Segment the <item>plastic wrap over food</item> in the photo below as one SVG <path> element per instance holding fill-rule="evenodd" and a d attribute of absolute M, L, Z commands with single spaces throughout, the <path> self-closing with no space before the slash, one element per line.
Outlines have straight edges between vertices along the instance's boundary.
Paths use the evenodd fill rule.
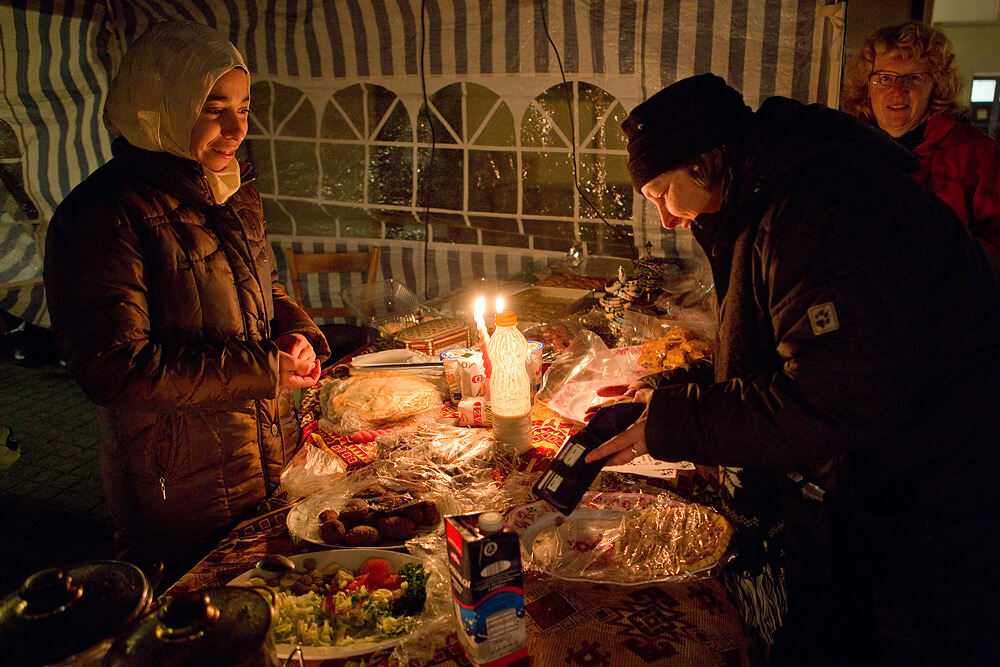
<path fill-rule="evenodd" d="M 385 470 L 384 474 L 398 474 L 402 470 L 412 479 L 420 480 L 434 488 L 445 490 L 455 513 L 494 510 L 501 511 L 523 501 L 523 496 L 515 496 L 501 480 L 509 477 L 514 467 L 514 460 L 497 449 L 491 430 L 465 428 L 435 423 L 431 423 L 394 431 L 377 438 L 378 458 L 375 468 Z"/>
<path fill-rule="evenodd" d="M 339 379 L 324 385 L 320 391 L 321 417 L 319 427 L 327 432 L 342 435 L 350 435 L 358 431 L 380 429 L 399 424 L 421 415 L 434 415 L 443 405 L 440 388 L 432 382 L 412 375 L 383 375 L 368 374 Z"/>
<path fill-rule="evenodd" d="M 678 499 L 667 493 L 657 495 L 589 492 L 570 517 L 564 517 L 547 503 L 539 502 L 517 508 L 508 514 L 506 522 L 521 534 L 522 556 L 525 567 L 562 579 L 628 585 L 657 581 L 683 580 L 711 576 L 723 563 L 733 530 L 724 517 L 706 507 Z"/>
<path fill-rule="evenodd" d="M 341 479 L 346 471 L 345 461 L 333 454 L 318 447 L 306 445 L 298 448 L 289 464 L 283 469 L 280 479 L 281 488 L 285 490 L 291 499 L 311 495 L 328 487 L 334 481 Z"/>

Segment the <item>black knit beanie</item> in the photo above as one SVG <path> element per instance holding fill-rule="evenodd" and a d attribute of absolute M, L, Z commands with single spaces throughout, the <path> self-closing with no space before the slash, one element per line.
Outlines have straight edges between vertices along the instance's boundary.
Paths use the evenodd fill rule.
<path fill-rule="evenodd" d="M 683 79 L 663 89 L 633 109 L 621 126 L 628 139 L 628 169 L 636 190 L 663 172 L 679 167 L 709 150 L 726 144 L 741 133 L 752 116 L 752 110 L 744 103 L 741 93 L 727 85 L 723 79 L 713 74 L 703 74 Z"/>

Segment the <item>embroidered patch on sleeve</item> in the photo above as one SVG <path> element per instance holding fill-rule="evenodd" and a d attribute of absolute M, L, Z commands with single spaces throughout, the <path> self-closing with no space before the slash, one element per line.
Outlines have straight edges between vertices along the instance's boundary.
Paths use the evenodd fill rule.
<path fill-rule="evenodd" d="M 834 305 L 832 302 L 821 303 L 808 309 L 808 314 L 812 330 L 815 336 L 835 331 L 839 328 L 839 323 Z"/>

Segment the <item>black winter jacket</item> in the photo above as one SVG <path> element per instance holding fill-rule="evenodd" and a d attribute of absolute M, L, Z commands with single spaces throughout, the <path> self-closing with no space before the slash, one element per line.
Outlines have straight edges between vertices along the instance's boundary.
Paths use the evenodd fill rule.
<path fill-rule="evenodd" d="M 850 506 L 885 517 L 930 515 L 976 518 L 997 516 L 992 479 L 1000 449 L 1000 414 L 996 389 L 1000 371 L 1000 269 L 946 205 L 911 180 L 917 162 L 892 140 L 839 112 L 773 97 L 761 106 L 743 138 L 727 148 L 729 170 L 720 213 L 698 217 L 692 229 L 712 265 L 720 307 L 715 384 L 660 386 L 651 400 L 645 434 L 650 453 L 660 459 L 754 468 L 785 468 L 839 458 L 838 491 Z"/>

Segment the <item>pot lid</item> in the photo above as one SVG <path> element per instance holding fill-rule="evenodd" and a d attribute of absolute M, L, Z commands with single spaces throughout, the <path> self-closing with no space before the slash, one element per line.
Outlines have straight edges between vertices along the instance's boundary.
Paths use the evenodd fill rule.
<path fill-rule="evenodd" d="M 67 658 L 120 633 L 146 610 L 153 593 L 143 572 L 136 566 L 126 562 L 109 560 L 88 562 L 65 568 L 44 569 L 29 576 L 20 588 L 0 601 L 0 654 L 7 665 L 25 666 L 50 664 Z"/>
<path fill-rule="evenodd" d="M 141 666 L 156 665 L 160 667 L 202 665 L 209 666 L 245 664 L 263 651 L 273 653 L 270 632 L 273 616 L 272 598 L 265 598 L 260 590 L 246 587 L 221 587 L 186 593 L 167 599 L 154 613 L 150 614 L 127 634 L 119 638 L 109 650 L 104 663 L 107 667 Z"/>

